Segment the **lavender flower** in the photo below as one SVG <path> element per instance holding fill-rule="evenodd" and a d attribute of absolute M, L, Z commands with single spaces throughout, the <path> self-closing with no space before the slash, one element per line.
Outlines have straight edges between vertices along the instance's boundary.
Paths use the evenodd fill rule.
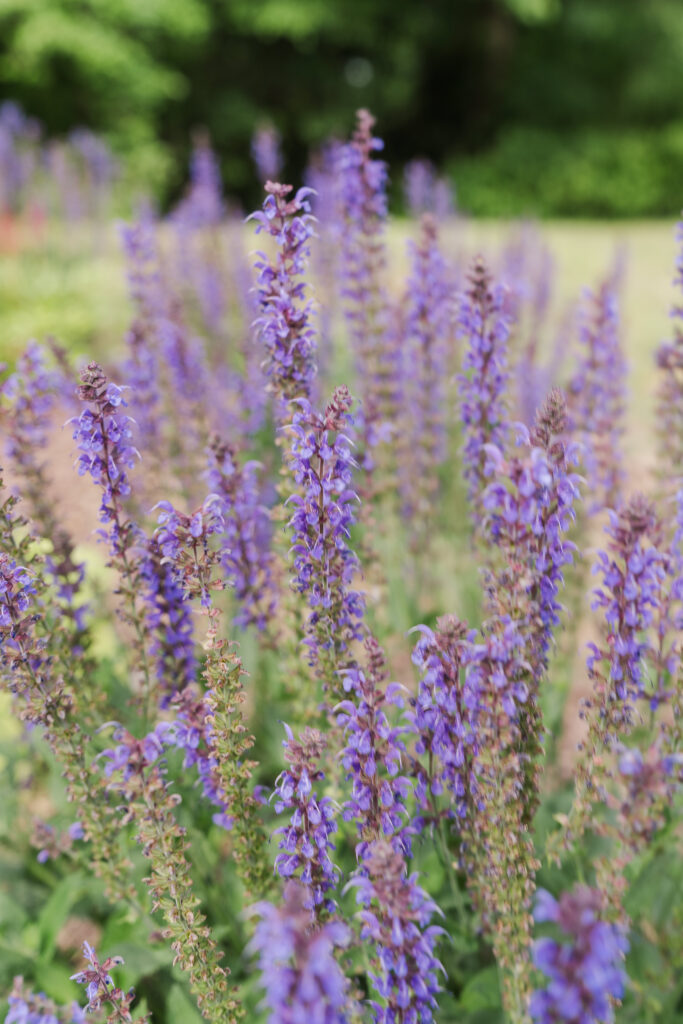
<path fill-rule="evenodd" d="M 426 215 L 421 222 L 419 244 L 409 243 L 411 270 L 406 293 L 405 330 L 402 347 L 401 390 L 401 406 L 405 415 L 405 427 L 398 442 L 403 447 L 399 465 L 399 483 L 403 513 L 410 522 L 416 541 L 423 538 L 430 526 L 438 482 L 437 473 L 446 456 L 446 417 L 447 343 L 450 324 L 450 293 L 445 262 L 439 250 L 435 220 Z"/>
<path fill-rule="evenodd" d="M 174 695 L 192 684 L 196 678 L 197 664 L 194 647 L 192 612 L 188 598 L 171 564 L 163 559 L 161 549 L 155 539 L 148 542 L 140 561 L 139 575 L 144 587 L 144 599 L 147 607 L 146 624 L 152 639 L 150 652 L 155 662 L 158 687 L 161 694 L 160 706 L 166 709 Z"/>
<path fill-rule="evenodd" d="M 463 365 L 463 373 L 458 376 L 464 434 L 463 461 L 474 523 L 479 522 L 481 496 L 485 486 L 486 444 L 495 444 L 500 450 L 504 448 L 508 430 L 505 391 L 508 379 L 506 364 L 509 324 L 502 310 L 503 297 L 501 291 L 492 287 L 492 280 L 482 260 L 478 258 L 469 276 L 469 288 L 461 299 L 458 320 L 459 335 L 467 344 Z"/>
<path fill-rule="evenodd" d="M 557 924 L 568 941 L 562 943 L 550 938 L 538 939 L 534 947 L 534 963 L 550 980 L 546 987 L 535 992 L 531 1000 L 530 1011 L 533 1019 L 541 1024 L 582 1024 L 588 1020 L 608 1024 L 613 1021 L 613 1001 L 622 998 L 627 977 L 623 968 L 623 957 L 628 948 L 627 939 L 619 926 L 604 920 L 604 901 L 599 891 L 578 884 L 571 892 L 563 893 L 558 902 L 545 890 L 539 890 L 535 915 L 536 921 L 551 921 Z"/>
<path fill-rule="evenodd" d="M 424 159 L 415 159 L 408 162 L 404 168 L 403 181 L 404 194 L 406 205 L 411 216 L 417 218 L 428 212 L 433 212 L 432 196 L 435 183 L 435 169 L 431 161 Z"/>
<path fill-rule="evenodd" d="M 243 627 L 253 623 L 262 631 L 270 628 L 275 604 L 274 582 L 272 576 L 272 558 L 269 548 L 269 516 L 261 501 L 256 473 L 259 465 L 251 461 L 240 467 L 234 448 L 217 437 L 213 437 L 207 450 L 208 469 L 206 475 L 210 490 L 221 498 L 224 531 L 221 537 L 221 564 L 230 583 L 234 588 L 239 607 L 235 622 Z"/>
<path fill-rule="evenodd" d="M 389 425 L 396 406 L 396 352 L 389 343 L 387 305 L 383 280 L 386 258 L 383 236 L 387 212 L 387 168 L 384 162 L 373 158 L 383 147 L 382 141 L 371 134 L 376 121 L 367 110 L 358 110 L 357 127 L 350 141 L 340 152 L 339 171 L 343 222 L 342 245 L 342 264 L 344 312 L 351 335 L 361 387 L 363 454 L 365 468 L 371 470 L 373 466 L 372 448 L 388 437 Z"/>
<path fill-rule="evenodd" d="M 676 265 L 675 285 L 679 294 L 678 303 L 671 309 L 671 316 L 674 322 L 674 335 L 672 340 L 662 344 L 655 355 L 660 372 L 657 400 L 657 428 L 660 450 L 659 454 L 662 482 L 665 486 L 671 481 L 676 486 L 683 474 L 683 218 L 677 224 L 676 237 L 679 248 Z"/>
<path fill-rule="evenodd" d="M 478 753 L 478 738 L 476 729 L 479 700 L 478 688 L 472 686 L 473 680 L 466 678 L 463 670 L 476 634 L 454 616 L 443 616 L 437 622 L 437 632 L 421 626 L 421 636 L 413 651 L 412 660 L 422 673 L 416 697 L 411 699 L 412 710 L 407 718 L 417 739 L 415 748 L 418 755 L 427 756 L 428 767 L 419 766 L 415 791 L 421 807 L 433 821 L 438 817 L 436 800 L 446 788 L 449 796 L 448 817 L 463 819 L 476 808 L 474 762 Z"/>
<path fill-rule="evenodd" d="M 300 188 L 292 199 L 286 199 L 293 187 L 269 182 L 265 186 L 267 194 L 262 210 L 250 215 L 257 222 L 256 233 L 265 232 L 277 241 L 277 255 L 274 263 L 264 252 L 259 252 L 255 263 L 260 314 L 254 322 L 266 354 L 264 368 L 270 390 L 277 400 L 280 420 L 285 417 L 285 403 L 295 398 L 309 399 L 315 372 L 315 335 L 311 324 L 312 304 L 306 297 L 306 285 L 302 279 L 310 255 L 309 240 L 313 232 L 313 221 L 308 200 L 311 189 Z"/>
<path fill-rule="evenodd" d="M 494 445 L 486 445 L 486 472 L 494 480 L 483 493 L 482 504 L 485 511 L 485 530 L 503 557 L 503 564 L 487 582 L 488 606 L 494 614 L 504 613 L 525 621 L 529 639 L 527 656 L 537 685 L 545 668 L 554 628 L 558 625 L 561 608 L 557 596 L 563 581 L 563 568 L 572 561 L 575 545 L 566 538 L 575 516 L 574 506 L 579 496 L 579 477 L 573 470 L 580 458 L 579 446 L 566 440 L 567 420 L 566 401 L 561 391 L 553 389 L 537 413 L 535 426 L 530 433 L 520 424 L 518 430 L 518 451 L 508 458 Z"/>
<path fill-rule="evenodd" d="M 195 229 L 215 225 L 221 221 L 224 210 L 219 166 L 208 137 L 205 133 L 196 133 L 190 164 L 190 183 L 186 195 L 174 212 L 174 220 Z"/>
<path fill-rule="evenodd" d="M 79 398 L 93 407 L 84 409 L 78 418 L 71 420 L 74 425 L 73 438 L 77 441 L 80 454 L 77 464 L 79 475 L 89 474 L 102 490 L 100 509 L 100 521 L 110 526 L 105 533 L 113 555 L 120 555 L 129 544 L 133 526 L 123 518 L 122 500 L 131 493 L 131 489 L 126 470 L 132 468 L 139 454 L 130 442 L 132 435 L 131 419 L 120 411 L 126 407 L 122 388 L 110 382 L 98 364 L 91 362 L 81 375 L 81 384 L 78 389 Z"/>
<path fill-rule="evenodd" d="M 643 662 L 651 644 L 644 632 L 652 625 L 665 570 L 664 557 L 655 545 L 659 528 L 653 506 L 643 495 L 635 495 L 617 512 L 610 511 L 609 525 L 604 529 L 610 539 L 606 551 L 599 551 L 594 571 L 602 574 L 602 585 L 594 591 L 593 608 L 601 608 L 607 628 L 607 640 L 600 646 L 591 643 L 587 666 L 595 687 L 595 706 L 600 709 L 600 734 L 606 736 L 630 727 L 636 700 L 648 699 L 656 706 L 662 695 L 647 693 Z"/>
<path fill-rule="evenodd" d="M 276 181 L 281 173 L 282 167 L 281 140 L 280 136 L 276 129 L 271 124 L 264 124 L 255 130 L 251 143 L 251 153 L 260 182 L 264 184 L 269 181 Z"/>
<path fill-rule="evenodd" d="M 621 440 L 625 405 L 624 396 L 627 370 L 619 335 L 618 301 L 615 277 L 610 277 L 596 293 L 586 292 L 580 325 L 580 340 L 583 346 L 583 354 L 570 388 L 572 429 L 577 439 L 584 446 L 584 470 L 591 499 L 588 512 L 596 512 L 605 507 L 615 507 L 618 502 L 624 473 Z"/>
<path fill-rule="evenodd" d="M 335 949 L 347 945 L 349 937 L 348 929 L 339 921 L 333 920 L 319 926 L 312 922 L 307 889 L 296 882 L 287 882 L 284 891 L 284 904 L 279 908 L 268 902 L 257 903 L 250 912 L 260 916 L 249 949 L 258 956 L 270 1024 L 347 1024 L 348 984 L 335 958 Z"/>
<path fill-rule="evenodd" d="M 286 809 L 292 811 L 290 823 L 277 829 L 275 834 L 282 836 L 278 844 L 279 853 L 275 862 L 276 871 L 285 879 L 296 877 L 309 891 L 308 906 L 317 913 L 324 910 L 332 913 L 336 907 L 334 901 L 328 894 L 338 885 L 339 871 L 330 859 L 335 847 L 330 838 L 337 830 L 334 808 L 329 797 L 319 797 L 313 787 L 324 779 L 324 774 L 318 766 L 327 741 L 317 729 L 305 728 L 297 741 L 289 727 L 285 725 L 287 738 L 283 743 L 288 766 L 277 779 L 274 792 L 276 798 L 275 809 L 279 815 Z"/>
<path fill-rule="evenodd" d="M 351 695 L 335 708 L 337 724 L 344 729 L 345 745 L 341 753 L 341 759 L 352 787 L 350 799 L 345 802 L 343 814 L 345 821 L 355 821 L 358 835 L 356 858 L 363 863 L 373 840 L 393 837 L 393 845 L 402 853 L 410 854 L 410 831 L 406 822 L 407 813 L 405 802 L 411 787 L 407 778 L 400 774 L 405 755 L 405 746 L 401 737 L 401 729 L 390 724 L 386 713 L 390 705 L 402 707 L 399 684 L 386 685 L 386 665 L 384 653 L 374 637 L 365 638 L 366 669 L 356 666 L 348 670 L 344 678 L 344 689 Z"/>
<path fill-rule="evenodd" d="M 95 951 L 87 941 L 83 943 L 83 954 L 88 966 L 70 977 L 71 979 L 85 986 L 88 999 L 87 1010 L 91 1012 L 99 1010 L 103 1004 L 107 1007 L 108 1021 L 132 1021 L 130 1007 L 135 995 L 133 989 L 127 993 L 116 987 L 109 972 L 112 968 L 123 965 L 123 958 L 119 956 L 108 957 L 101 963 Z"/>
<path fill-rule="evenodd" d="M 9 1010 L 5 1018 L 4 1024 L 86 1024 L 85 1011 L 74 1001 L 69 1006 L 59 1007 L 43 993 L 36 994 L 29 990 L 21 977 L 16 977 L 10 994 L 8 998 Z"/>
<path fill-rule="evenodd" d="M 360 916 L 362 922 L 361 939 L 374 943 L 375 955 L 370 979 L 381 1001 L 371 1001 L 375 1024 L 394 1024 L 399 1021 L 428 1024 L 432 1020 L 439 988 L 438 974 L 443 968 L 433 952 L 443 929 L 429 923 L 438 909 L 418 884 L 416 875 L 407 876 L 404 858 L 387 841 L 379 840 L 372 844 L 363 863 L 364 872 L 356 875 L 350 884 L 357 888 L 357 898 L 363 907 Z"/>
<path fill-rule="evenodd" d="M 209 608 L 211 604 L 210 589 L 223 589 L 223 582 L 218 579 L 211 579 L 212 566 L 219 561 L 220 553 L 211 547 L 209 542 L 212 535 L 219 535 L 224 532 L 223 503 L 217 494 L 209 494 L 200 507 L 190 514 L 179 512 L 167 499 L 154 506 L 159 510 L 155 537 L 163 557 L 172 567 L 176 578 L 190 597 L 200 597 L 202 608 Z"/>
<path fill-rule="evenodd" d="M 349 412 L 352 400 L 347 388 L 338 387 L 322 415 L 312 409 L 308 402 L 300 400 L 291 425 L 290 467 L 301 492 L 290 497 L 294 510 L 289 525 L 292 533 L 296 590 L 307 595 L 310 612 L 306 626 L 306 641 L 310 662 L 327 688 L 338 685 L 340 674 L 351 663 L 350 644 L 362 635 L 363 598 L 351 586 L 358 567 L 358 561 L 348 542 L 350 528 L 355 519 L 354 508 L 356 496 L 351 487 L 353 460 L 346 431 L 353 424 Z"/>

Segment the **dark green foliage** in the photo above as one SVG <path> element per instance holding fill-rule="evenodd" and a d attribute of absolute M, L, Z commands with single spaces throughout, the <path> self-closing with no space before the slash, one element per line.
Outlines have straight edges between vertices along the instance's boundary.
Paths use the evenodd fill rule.
<path fill-rule="evenodd" d="M 300 178 L 304 152 L 332 133 L 347 135 L 357 106 L 370 106 L 378 116 L 394 168 L 419 153 L 453 169 L 465 209 L 490 216 L 532 210 L 545 214 L 618 216 L 669 215 L 681 205 L 678 184 L 683 166 L 683 106 L 679 73 L 683 58 L 683 13 L 677 0 L 443 0 L 398 4 L 390 0 L 149 0 L 5 0 L 0 6 L 0 96 L 16 98 L 53 133 L 67 132 L 77 121 L 104 132 L 129 160 L 131 191 L 152 186 L 166 202 L 180 193 L 192 130 L 207 127 L 217 148 L 228 190 L 250 205 L 258 191 L 249 157 L 249 138 L 259 121 L 272 120 L 284 137 L 288 179 Z"/>

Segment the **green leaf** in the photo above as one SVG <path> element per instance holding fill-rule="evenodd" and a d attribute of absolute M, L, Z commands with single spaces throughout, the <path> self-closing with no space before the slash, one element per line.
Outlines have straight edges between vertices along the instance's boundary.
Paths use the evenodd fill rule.
<path fill-rule="evenodd" d="M 73 907 L 83 894 L 86 888 L 86 881 L 82 873 L 78 872 L 67 876 L 58 883 L 44 907 L 38 918 L 37 923 L 39 939 L 39 958 L 41 962 L 47 963 L 54 954 L 57 936 Z"/>
<path fill-rule="evenodd" d="M 174 984 L 171 989 L 167 1001 L 167 1024 L 202 1024 L 202 1018 L 197 1009 L 195 1004 L 188 996 L 183 988 L 178 984 Z"/>
<path fill-rule="evenodd" d="M 465 1010 L 474 1011 L 496 1009 L 501 1006 L 500 988 L 497 967 L 489 966 L 476 974 L 465 986 L 460 997 L 460 1007 Z"/>

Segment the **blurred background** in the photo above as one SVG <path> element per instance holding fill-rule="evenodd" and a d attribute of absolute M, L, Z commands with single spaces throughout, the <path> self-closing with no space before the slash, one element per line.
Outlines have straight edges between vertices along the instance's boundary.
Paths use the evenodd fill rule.
<path fill-rule="evenodd" d="M 478 216 L 673 217 L 680 208 L 680 183 L 683 172 L 683 8 L 677 0 L 241 0 L 1 0 L 0 5 L 0 99 L 15 99 L 49 136 L 62 136 L 79 124 L 105 137 L 120 161 L 132 189 L 143 180 L 165 209 L 181 193 L 193 130 L 206 129 L 218 153 L 226 191 L 250 205 L 258 193 L 249 156 L 249 141 L 259 124 L 270 122 L 282 136 L 287 176 L 297 181 L 303 171 L 307 151 L 331 135 L 347 136 L 357 107 L 366 105 L 378 116 L 378 131 L 386 141 L 398 207 L 401 164 L 415 156 L 428 157 L 456 183 L 460 209 Z"/>

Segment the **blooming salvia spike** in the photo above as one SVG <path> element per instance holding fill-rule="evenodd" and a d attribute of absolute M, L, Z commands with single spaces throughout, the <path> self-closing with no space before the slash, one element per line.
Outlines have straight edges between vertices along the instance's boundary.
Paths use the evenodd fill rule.
<path fill-rule="evenodd" d="M 75 1001 L 67 1006 L 59 1007 L 43 993 L 33 993 L 24 982 L 22 976 L 14 977 L 12 989 L 8 997 L 9 1008 L 4 1024 L 87 1024 L 86 1011 Z M 129 1021 L 133 1018 L 129 1016 L 122 1019 Z M 143 1022 L 149 1018 L 142 1018 Z"/>
<path fill-rule="evenodd" d="M 32 726 L 38 726 L 63 770 L 69 800 L 75 804 L 80 822 L 89 841 L 88 862 L 105 884 L 107 893 L 114 900 L 125 900 L 131 895 L 126 876 L 129 865 L 121 849 L 119 828 L 108 806 L 105 788 L 87 758 L 87 736 L 81 725 L 88 722 L 99 703 L 92 689 L 92 665 L 87 657 L 74 659 L 72 630 L 55 627 L 61 616 L 63 606 L 46 587 L 40 572 L 41 562 L 35 553 L 34 538 L 25 528 L 28 523 L 13 512 L 17 499 L 10 497 L 0 507 L 0 679 L 16 698 L 20 717 Z"/>
<path fill-rule="evenodd" d="M 530 1006 L 531 1017 L 540 1024 L 582 1024 L 586 1021 L 612 1024 L 614 1003 L 624 995 L 626 976 L 623 965 L 624 955 L 629 947 L 623 929 L 605 919 L 606 910 L 604 898 L 599 891 L 584 885 L 577 885 L 557 901 L 547 891 L 539 890 L 535 914 L 536 921 L 551 921 L 559 927 L 565 941 L 559 942 L 550 938 L 538 939 L 534 946 L 534 965 L 549 978 L 547 985 L 533 994 Z"/>
<path fill-rule="evenodd" d="M 400 447 L 399 484 L 403 514 L 410 523 L 412 542 L 419 551 L 432 529 L 436 494 L 438 486 L 438 468 L 446 458 L 446 393 L 448 344 L 451 318 L 450 295 L 446 265 L 438 246 L 436 223 L 431 216 L 426 215 L 421 222 L 419 242 L 409 244 L 411 271 L 406 290 L 405 332 L 401 350 L 401 405 L 405 418 L 405 428 L 396 442 Z"/>
<path fill-rule="evenodd" d="M 137 828 L 136 839 L 150 865 L 150 875 L 145 880 L 153 899 L 153 909 L 161 912 L 166 923 L 164 937 L 170 940 L 175 957 L 174 962 L 187 972 L 202 1015 L 213 1024 L 233 1024 L 242 1017 L 242 1007 L 228 994 L 226 978 L 230 971 L 220 965 L 221 955 L 200 911 L 186 854 L 188 846 L 185 829 L 178 824 L 174 810 L 181 798 L 171 793 L 159 758 L 174 726 L 162 722 L 156 729 L 141 740 L 137 740 L 121 727 L 115 732 L 116 746 L 103 752 L 104 773 L 110 790 L 123 798 L 125 805 L 124 825 L 133 822 Z"/>
<path fill-rule="evenodd" d="M 477 691 L 470 688 L 463 670 L 476 634 L 454 616 L 443 616 L 437 622 L 436 632 L 422 626 L 422 634 L 413 652 L 412 660 L 422 673 L 416 697 L 412 698 L 408 719 L 416 739 L 415 750 L 421 760 L 417 766 L 416 793 L 421 809 L 416 831 L 424 821 L 436 825 L 443 814 L 455 820 L 470 817 L 477 811 L 476 780 L 473 767 L 478 750 L 478 738 L 476 727 Z M 439 799 L 446 790 L 448 801 L 442 810 Z"/>
<path fill-rule="evenodd" d="M 271 631 L 276 597 L 273 576 L 273 556 L 269 548 L 270 536 L 270 518 L 261 501 L 257 477 L 258 464 L 250 462 L 240 466 L 235 448 L 214 436 L 207 450 L 207 480 L 212 491 L 221 498 L 224 530 L 221 536 L 221 563 L 228 581 L 233 587 L 239 610 L 234 622 L 242 626 L 253 624 L 261 631 Z"/>
<path fill-rule="evenodd" d="M 340 185 L 338 170 L 342 143 L 330 138 L 313 156 L 306 171 L 305 184 L 313 189 L 311 200 L 313 212 L 316 218 L 316 231 L 312 243 L 312 266 L 318 303 L 316 311 L 317 319 L 318 347 L 317 356 L 320 377 L 324 377 L 331 363 L 339 295 L 338 281 L 341 270 L 341 242 L 343 229 L 342 220 Z"/>
<path fill-rule="evenodd" d="M 378 998 L 370 1003 L 376 1024 L 394 1024 L 399 1021 L 430 1023 L 433 1019 L 437 994 L 440 989 L 438 975 L 443 969 L 435 954 L 435 947 L 444 929 L 430 923 L 438 908 L 419 886 L 416 875 L 408 876 L 404 858 L 386 840 L 376 840 L 369 848 L 363 864 L 363 870 L 349 883 L 357 889 L 357 899 L 361 906 L 361 938 L 375 946 L 370 979 Z"/>
<path fill-rule="evenodd" d="M 427 213 L 433 213 L 433 193 L 435 185 L 436 173 L 434 166 L 429 160 L 420 158 L 409 161 L 405 166 L 403 176 L 403 184 L 404 200 L 410 214 L 413 218 L 418 218 Z"/>
<path fill-rule="evenodd" d="M 101 962 L 92 946 L 86 941 L 83 945 L 83 955 L 88 966 L 71 976 L 71 979 L 86 987 L 87 1002 L 86 1012 L 96 1012 L 103 1008 L 106 1014 L 107 1024 L 115 1022 L 133 1022 L 130 1007 L 135 997 L 134 989 L 126 993 L 115 985 L 109 972 L 114 968 L 123 965 L 123 958 L 119 956 L 108 957 Z"/>
<path fill-rule="evenodd" d="M 120 574 L 118 592 L 122 599 L 120 614 L 125 624 L 131 628 L 135 636 L 134 655 L 141 677 L 141 699 L 146 720 L 151 712 L 152 688 L 152 670 L 148 654 L 144 623 L 145 613 L 139 598 L 139 560 L 135 550 L 144 539 L 142 531 L 126 513 L 125 502 L 132 491 L 127 472 L 134 466 L 139 454 L 132 444 L 132 419 L 122 411 L 126 406 L 122 388 L 108 380 L 98 363 L 90 363 L 81 373 L 77 396 L 87 405 L 80 415 L 72 420 L 74 440 L 78 442 L 79 457 L 77 463 L 79 475 L 89 474 L 101 491 L 99 519 L 105 526 L 98 534 L 109 544 L 110 565 Z"/>
<path fill-rule="evenodd" d="M 340 150 L 339 174 L 343 222 L 342 243 L 342 297 L 344 313 L 350 331 L 360 384 L 362 455 L 364 468 L 371 474 L 377 457 L 372 450 L 389 436 L 391 422 L 396 410 L 396 383 L 397 353 L 390 337 L 387 300 L 384 281 L 386 262 L 384 235 L 387 212 L 387 165 L 374 157 L 384 144 L 372 134 L 376 119 L 363 108 L 357 115 L 357 125 L 350 142 Z M 366 486 L 372 489 L 370 477 Z"/>
<path fill-rule="evenodd" d="M 165 560 L 157 540 L 153 538 L 147 544 L 140 558 L 139 575 L 146 607 L 145 626 L 151 636 L 150 655 L 154 661 L 161 708 L 168 707 L 173 697 L 192 685 L 196 678 L 197 668 L 194 639 L 194 629 L 190 602 L 183 586 L 173 568 L 172 564 Z"/>
<path fill-rule="evenodd" d="M 352 488 L 352 472 L 355 465 L 348 433 L 353 423 L 350 413 L 352 399 L 346 387 L 337 387 L 323 414 L 314 410 L 307 401 L 300 400 L 289 429 L 290 441 L 289 465 L 299 489 L 288 501 L 294 509 L 289 525 L 291 531 L 295 589 L 306 596 L 309 610 L 305 628 L 305 642 L 310 664 L 326 689 L 340 694 L 343 672 L 354 663 L 351 648 L 353 641 L 362 638 L 363 596 L 353 589 L 353 580 L 358 571 L 358 560 L 349 543 L 350 528 L 354 522 L 357 497 Z"/>
<path fill-rule="evenodd" d="M 621 438 L 624 430 L 625 392 L 627 370 L 620 337 L 617 285 L 615 278 L 611 275 L 596 292 L 586 291 L 581 312 L 579 335 L 582 350 L 577 371 L 570 385 L 570 416 L 573 435 L 583 446 L 583 470 L 587 480 L 587 491 L 591 496 L 588 511 L 594 513 L 606 507 L 613 508 L 619 502 L 624 474 Z"/>
<path fill-rule="evenodd" d="M 275 181 L 279 178 L 282 168 L 281 137 L 272 124 L 262 124 L 254 133 L 251 142 L 251 154 L 259 180 L 263 184 L 269 181 Z"/>
<path fill-rule="evenodd" d="M 683 754 L 668 751 L 667 735 L 668 730 L 665 724 L 662 735 L 644 752 L 637 747 L 628 747 L 620 743 L 615 747 L 616 766 L 608 785 L 602 791 L 604 802 L 610 813 L 605 818 L 593 816 L 591 826 L 597 834 L 612 841 L 609 852 L 595 860 L 595 871 L 598 887 L 608 900 L 610 919 L 626 926 L 629 922 L 624 906 L 624 899 L 628 885 L 626 870 L 629 864 L 644 853 L 669 818 L 675 797 L 680 791 L 683 780 Z"/>
<path fill-rule="evenodd" d="M 157 503 L 158 515 L 155 539 L 164 561 L 171 565 L 176 578 L 189 598 L 200 598 L 202 608 L 209 609 L 212 603 L 211 590 L 223 589 L 223 580 L 212 578 L 212 569 L 220 560 L 220 551 L 209 541 L 213 535 L 220 536 L 224 531 L 223 503 L 218 494 L 209 494 L 200 506 L 191 513 L 180 512 L 167 500 Z"/>
<path fill-rule="evenodd" d="M 255 266 L 257 273 L 257 292 L 260 312 L 253 324 L 265 351 L 264 370 L 270 391 L 275 399 L 278 418 L 283 422 L 289 418 L 288 402 L 297 398 L 309 399 L 315 372 L 315 336 L 312 324 L 312 303 L 306 296 L 306 285 L 303 277 L 310 255 L 309 241 L 313 233 L 313 219 L 309 201 L 310 189 L 301 187 L 291 199 L 292 186 L 269 182 L 265 186 L 267 194 L 262 210 L 252 214 L 250 219 L 256 220 L 256 233 L 265 232 L 276 240 L 277 249 L 274 261 L 263 252 L 258 252 Z"/>
<path fill-rule="evenodd" d="M 286 725 L 287 738 L 283 743 L 288 766 L 277 779 L 274 791 L 276 813 L 280 814 L 286 809 L 291 811 L 290 823 L 275 830 L 281 838 L 278 844 L 279 853 L 275 862 L 275 870 L 284 879 L 295 878 L 309 890 L 308 905 L 315 914 L 335 912 L 336 904 L 330 893 L 336 888 L 341 874 L 330 858 L 335 848 L 331 837 L 337 830 L 334 807 L 329 797 L 319 796 L 317 790 L 325 775 L 318 766 L 327 740 L 317 729 L 305 728 L 297 740 Z"/>
<path fill-rule="evenodd" d="M 190 182 L 186 194 L 173 212 L 172 219 L 176 232 L 179 285 L 187 295 L 188 302 L 198 309 L 208 330 L 215 336 L 220 334 L 226 306 L 226 297 L 224 293 L 225 277 L 220 240 L 217 230 L 225 214 L 219 165 L 206 132 L 196 132 L 190 164 Z"/>
<path fill-rule="evenodd" d="M 493 289 L 492 279 L 483 261 L 480 257 L 469 274 L 469 287 L 461 298 L 458 316 L 458 333 L 466 346 L 463 362 L 463 371 L 458 378 L 464 439 L 463 448 L 464 475 L 466 479 L 474 526 L 481 520 L 481 496 L 485 487 L 486 445 L 491 444 L 504 448 L 508 432 L 507 411 L 505 393 L 508 380 L 507 361 L 507 345 L 509 333 L 509 322 L 503 311 L 503 295 L 500 289 Z"/>
<path fill-rule="evenodd" d="M 291 880 L 285 886 L 281 908 L 266 902 L 257 903 L 250 912 L 260 917 L 248 949 L 257 956 L 262 974 L 261 984 L 265 991 L 264 1003 L 268 1013 L 269 1024 L 291 1024 L 315 1021 L 320 1024 L 346 1024 L 351 1018 L 348 983 L 335 957 L 335 951 L 346 946 L 349 940 L 349 929 L 338 920 L 330 920 L 321 925 L 312 921 L 307 887 Z"/>
<path fill-rule="evenodd" d="M 591 644 L 587 664 L 589 676 L 593 683 L 593 693 L 582 713 L 588 723 L 588 731 L 576 770 L 576 794 L 565 832 L 565 843 L 574 842 L 589 827 L 593 805 L 601 799 L 607 771 L 606 756 L 616 743 L 625 739 L 633 728 L 638 706 L 656 706 L 665 698 L 665 694 L 650 690 L 645 664 L 652 651 L 652 644 L 647 632 L 654 622 L 666 575 L 667 558 L 656 546 L 661 533 L 653 504 L 644 495 L 635 495 L 616 512 L 610 510 L 610 519 L 605 531 L 609 539 L 607 549 L 599 551 L 594 569 L 602 578 L 601 585 L 594 591 L 593 608 L 600 609 L 604 624 L 604 638 L 599 644 Z"/>
<path fill-rule="evenodd" d="M 656 356 L 659 373 L 656 422 L 659 445 L 659 471 L 664 492 L 669 493 L 671 483 L 675 486 L 683 477 L 683 218 L 677 225 L 676 237 L 679 249 L 676 267 L 675 284 L 679 293 L 678 301 L 671 310 L 671 316 L 674 323 L 673 338 L 659 347 Z"/>
<path fill-rule="evenodd" d="M 70 619 L 75 635 L 72 640 L 73 652 L 81 650 L 87 609 L 82 599 L 78 601 L 85 568 L 75 560 L 73 541 L 59 521 L 51 491 L 46 463 L 41 460 L 41 453 L 46 449 L 57 403 L 60 384 L 59 374 L 46 366 L 46 351 L 32 342 L 19 359 L 16 371 L 2 385 L 2 394 L 7 405 L 3 418 L 7 434 L 6 451 L 22 483 L 22 498 L 26 504 L 34 527 L 53 546 L 45 561 L 47 573 L 55 589 L 62 611 L 62 628 L 65 617 Z"/>
<path fill-rule="evenodd" d="M 351 796 L 344 804 L 343 815 L 345 820 L 355 822 L 357 832 L 356 855 L 358 861 L 364 862 L 372 841 L 390 837 L 394 847 L 402 853 L 410 854 L 410 834 L 405 803 L 411 788 L 409 781 L 401 772 L 405 758 L 405 746 L 401 735 L 403 730 L 391 724 L 387 714 L 391 706 L 401 707 L 403 703 L 398 685 L 386 685 L 386 662 L 384 653 L 374 637 L 367 636 L 364 643 L 365 651 L 364 664 L 349 669 L 344 676 L 344 688 L 350 695 L 335 708 L 337 724 L 343 728 L 345 744 L 341 752 L 341 759 L 351 785 Z"/>

